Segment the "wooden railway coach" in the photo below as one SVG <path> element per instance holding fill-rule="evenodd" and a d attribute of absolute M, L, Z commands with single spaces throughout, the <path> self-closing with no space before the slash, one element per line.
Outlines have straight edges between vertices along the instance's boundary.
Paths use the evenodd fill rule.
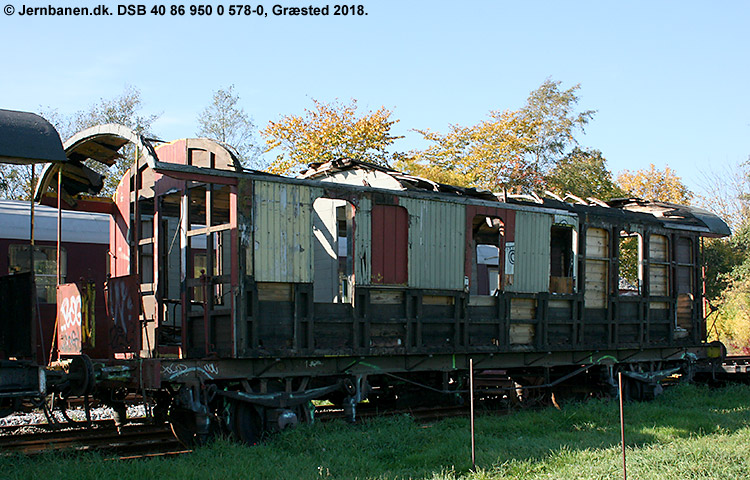
<path fill-rule="evenodd" d="M 132 357 L 131 384 L 156 396 L 183 439 L 206 434 L 218 423 L 251 442 L 261 430 L 280 428 L 308 414 L 303 405 L 317 397 L 343 403 L 353 417 L 355 404 L 368 396 L 373 403 L 407 399 L 414 388 L 424 388 L 430 401 L 460 396 L 470 357 L 480 371 L 499 373 L 516 387 L 560 386 L 578 377 L 608 384 L 615 370 L 626 369 L 644 397 L 657 378 L 694 359 L 716 354 L 717 349 L 707 344 L 702 301 L 701 238 L 729 235 L 726 224 L 708 211 L 635 199 L 610 201 L 512 196 L 442 185 L 371 164 L 345 160 L 313 165 L 297 179 L 243 170 L 229 148 L 205 139 L 189 139 L 156 145 L 120 126 L 102 126 L 79 133 L 66 143 L 66 155 L 109 163 L 124 143 L 135 143 L 140 157 L 121 181 L 114 199 L 110 244 L 112 280 L 122 279 L 123 300 L 142 307 L 116 310 L 111 327 L 128 325 L 139 332 L 117 356 L 123 362 Z M 97 373 L 102 389 L 111 384 L 104 373 Z"/>

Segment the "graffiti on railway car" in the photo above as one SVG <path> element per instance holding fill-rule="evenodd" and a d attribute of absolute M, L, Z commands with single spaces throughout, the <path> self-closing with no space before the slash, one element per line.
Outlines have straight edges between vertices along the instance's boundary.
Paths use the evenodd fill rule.
<path fill-rule="evenodd" d="M 162 365 L 162 376 L 168 380 L 172 380 L 176 378 L 184 376 L 193 372 L 197 376 L 202 376 L 208 379 L 213 379 L 219 375 L 219 368 L 213 363 L 208 363 L 201 365 L 191 366 L 181 363 L 170 363 Z"/>
<path fill-rule="evenodd" d="M 82 301 L 80 291 L 75 283 L 59 285 L 57 289 L 58 319 L 58 346 L 60 354 L 77 354 L 81 352 L 82 345 L 81 316 L 81 309 Z"/>
<path fill-rule="evenodd" d="M 109 339 L 111 351 L 120 353 L 127 352 L 133 352 L 137 348 L 139 336 L 140 297 L 139 292 L 139 281 L 136 275 L 110 278 L 107 284 L 107 299 L 108 315 L 111 321 L 111 327 Z"/>

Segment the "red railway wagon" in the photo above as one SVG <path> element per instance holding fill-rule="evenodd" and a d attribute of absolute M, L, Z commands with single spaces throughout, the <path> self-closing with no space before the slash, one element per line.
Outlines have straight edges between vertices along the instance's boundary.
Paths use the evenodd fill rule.
<path fill-rule="evenodd" d="M 104 285 L 108 269 L 109 231 L 109 216 L 104 214 L 74 211 L 62 211 L 61 273 L 62 283 L 92 284 L 95 292 L 96 304 L 95 316 L 104 320 Z M 57 311 L 56 304 L 57 209 L 37 204 L 34 214 L 34 263 L 36 294 L 32 303 L 32 314 L 35 333 L 33 360 L 44 364 L 49 360 L 50 352 L 57 353 L 53 345 Z M 0 275 L 19 275 L 30 271 L 30 204 L 24 201 L 0 200 Z M 106 357 L 108 353 L 104 340 L 109 332 L 106 323 L 102 320 L 96 327 L 93 347 L 86 348 L 85 353 L 96 358 Z"/>

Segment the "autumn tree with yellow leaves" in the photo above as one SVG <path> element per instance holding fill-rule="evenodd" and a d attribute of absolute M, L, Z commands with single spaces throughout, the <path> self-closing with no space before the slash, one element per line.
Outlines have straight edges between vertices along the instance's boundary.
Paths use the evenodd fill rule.
<path fill-rule="evenodd" d="M 390 129 L 398 120 L 391 120 L 392 112 L 384 107 L 361 114 L 358 110 L 357 100 L 353 99 L 348 103 L 343 103 L 337 100 L 328 104 L 313 99 L 314 109 L 306 109 L 302 115 L 286 115 L 276 122 L 270 122 L 261 133 L 267 142 L 267 151 L 279 151 L 269 170 L 273 173 L 280 174 L 293 174 L 312 162 L 323 162 L 344 157 L 381 164 L 386 164 L 390 157 L 387 147 L 400 137 L 391 135 Z"/>
<path fill-rule="evenodd" d="M 634 171 L 624 170 L 617 176 L 617 182 L 622 189 L 630 195 L 647 200 L 652 200 L 685 205 L 689 204 L 693 195 L 674 171 L 667 166 L 662 170 L 658 170 L 652 163 L 649 169 L 643 169 Z"/>
<path fill-rule="evenodd" d="M 568 147 L 577 144 L 575 136 L 593 117 L 595 112 L 591 110 L 576 112 L 579 84 L 567 89 L 561 89 L 561 82 L 547 79 L 540 87 L 531 92 L 524 106 L 517 110 L 491 111 L 488 119 L 470 127 L 451 125 L 449 133 L 439 133 L 426 130 L 416 130 L 432 144 L 424 151 L 412 152 L 410 157 L 403 160 L 398 166 L 412 173 L 426 175 L 442 171 L 457 184 L 497 191 L 504 189 L 515 190 L 542 190 L 546 185 L 545 177 L 558 160 L 563 158 Z"/>

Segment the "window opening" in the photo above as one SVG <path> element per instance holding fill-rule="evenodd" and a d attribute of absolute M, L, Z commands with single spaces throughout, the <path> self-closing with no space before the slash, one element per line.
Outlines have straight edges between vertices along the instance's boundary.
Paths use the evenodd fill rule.
<path fill-rule="evenodd" d="M 472 264 L 472 277 L 469 288 L 472 295 L 497 295 L 502 289 L 503 283 L 501 279 L 501 248 L 503 244 L 504 226 L 500 218 L 479 215 L 474 217 L 472 224 L 472 237 L 474 246 L 473 250 L 474 260 Z"/>
<path fill-rule="evenodd" d="M 642 286 L 642 261 L 643 257 L 642 250 L 642 238 L 640 234 L 628 232 L 624 230 L 620 232 L 618 256 L 619 260 L 619 289 L 620 295 L 640 295 Z"/>
<path fill-rule="evenodd" d="M 353 273 L 353 225 L 355 210 L 353 205 L 345 200 L 325 198 L 317 198 L 313 204 L 314 217 L 313 221 L 314 245 L 314 301 L 320 303 L 350 303 L 352 298 L 354 278 Z"/>
<path fill-rule="evenodd" d="M 181 192 L 175 192 L 161 197 L 161 201 L 159 215 L 161 220 L 160 229 L 160 245 L 159 272 L 160 294 L 163 298 L 164 308 L 162 319 L 159 328 L 158 345 L 181 345 L 181 327 L 182 309 L 180 287 L 181 258 L 180 221 L 180 210 Z"/>
<path fill-rule="evenodd" d="M 56 247 L 48 246 L 37 246 L 34 247 L 34 274 L 38 301 L 41 303 L 56 303 L 57 268 L 56 267 Z M 17 245 L 9 245 L 9 274 L 14 274 L 30 272 L 29 257 L 30 245 Z M 61 247 L 61 271 L 62 283 L 65 283 L 67 272 L 67 256 L 65 247 Z"/>
<path fill-rule="evenodd" d="M 215 226 L 229 224 L 230 222 L 230 187 L 227 185 L 211 185 L 211 212 L 210 225 Z"/>
<path fill-rule="evenodd" d="M 574 287 L 574 259 L 573 238 L 574 229 L 570 226 L 566 226 L 552 225 L 550 235 L 550 282 L 549 289 L 550 293 L 561 293 L 568 294 L 573 293 Z"/>

